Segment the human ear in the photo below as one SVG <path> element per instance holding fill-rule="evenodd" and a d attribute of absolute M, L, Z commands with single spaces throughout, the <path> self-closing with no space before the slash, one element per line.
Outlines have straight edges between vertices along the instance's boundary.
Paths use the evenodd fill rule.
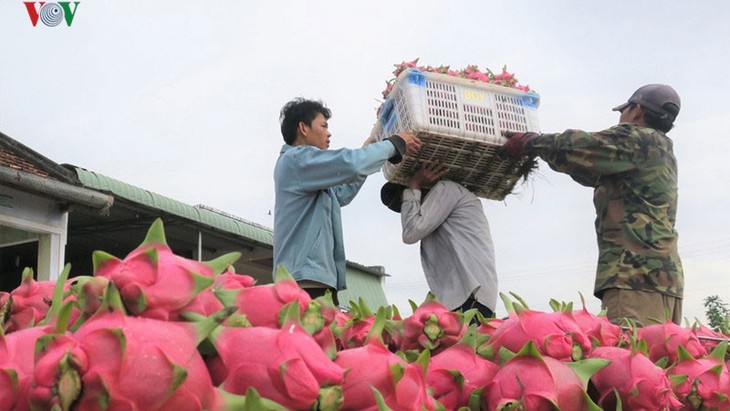
<path fill-rule="evenodd" d="M 298 128 L 297 126 L 298 134 L 305 136 L 307 133 L 307 129 L 306 131 L 307 126 L 303 121 L 298 123 Z"/>

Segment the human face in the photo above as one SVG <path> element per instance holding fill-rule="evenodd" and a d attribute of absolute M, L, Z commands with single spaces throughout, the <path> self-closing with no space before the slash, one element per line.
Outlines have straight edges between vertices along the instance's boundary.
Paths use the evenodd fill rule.
<path fill-rule="evenodd" d="M 331 134 L 328 129 L 328 122 L 322 113 L 319 113 L 312 122 L 311 125 L 307 125 L 302 122 L 299 126 L 301 144 L 312 146 L 325 150 L 329 149 Z"/>
<path fill-rule="evenodd" d="M 619 123 L 627 123 L 638 124 L 638 120 L 642 117 L 641 107 L 635 104 L 631 104 L 620 112 L 620 118 Z"/>

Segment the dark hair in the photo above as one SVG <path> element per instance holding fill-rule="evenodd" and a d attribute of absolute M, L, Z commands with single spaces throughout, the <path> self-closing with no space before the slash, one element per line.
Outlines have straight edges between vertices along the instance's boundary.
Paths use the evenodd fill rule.
<path fill-rule="evenodd" d="M 303 122 L 310 127 L 312 122 L 320 113 L 327 119 L 331 118 L 331 111 L 320 101 L 310 100 L 302 98 L 295 98 L 284 105 L 280 112 L 280 123 L 282 136 L 286 144 L 293 144 L 297 137 L 297 129 L 300 122 Z"/>
<path fill-rule="evenodd" d="M 637 106 L 640 106 L 642 111 L 644 121 L 648 127 L 661 131 L 665 133 L 669 131 L 673 128 L 673 122 L 677 114 L 672 115 L 661 114 L 644 106 L 642 106 L 636 103 L 630 103 L 624 110 L 632 109 Z M 670 113 L 678 112 L 678 109 L 671 103 L 665 104 L 664 109 Z"/>
<path fill-rule="evenodd" d="M 673 103 L 667 103 L 662 107 L 668 114 L 660 114 L 655 111 L 642 106 L 642 108 L 644 115 L 644 120 L 647 124 L 650 127 L 665 133 L 669 131 L 673 128 L 673 123 L 679 110 Z"/>

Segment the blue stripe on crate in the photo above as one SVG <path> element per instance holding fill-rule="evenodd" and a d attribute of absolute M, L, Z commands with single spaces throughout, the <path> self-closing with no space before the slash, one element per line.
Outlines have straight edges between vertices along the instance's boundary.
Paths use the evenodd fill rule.
<path fill-rule="evenodd" d="M 538 104 L 539 98 L 538 94 L 533 93 L 529 93 L 522 97 L 522 102 L 524 106 L 532 108 L 536 108 Z"/>
<path fill-rule="evenodd" d="M 408 74 L 408 79 L 409 83 L 414 84 L 421 87 L 425 86 L 426 81 L 425 77 L 421 71 L 415 69 L 411 69 Z"/>
<path fill-rule="evenodd" d="M 382 109 L 380 114 L 379 121 L 383 124 L 386 134 L 386 135 L 390 134 L 392 128 L 397 118 L 397 112 L 395 109 L 395 102 L 392 98 L 388 98 L 385 102 Z"/>

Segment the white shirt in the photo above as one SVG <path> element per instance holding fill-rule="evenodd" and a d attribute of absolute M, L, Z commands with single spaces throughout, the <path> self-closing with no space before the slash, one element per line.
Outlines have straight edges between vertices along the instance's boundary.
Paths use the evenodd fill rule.
<path fill-rule="evenodd" d="M 437 299 L 451 310 L 459 308 L 472 293 L 477 301 L 495 311 L 498 288 L 493 244 L 487 219 L 484 213 L 481 201 L 472 193 L 461 185 L 451 181 L 441 180 L 433 187 L 421 204 L 421 190 L 404 189 L 401 210 L 401 218 L 403 230 L 403 241 L 407 244 L 413 244 L 420 241 L 421 260 L 424 273 L 430 289 Z"/>

